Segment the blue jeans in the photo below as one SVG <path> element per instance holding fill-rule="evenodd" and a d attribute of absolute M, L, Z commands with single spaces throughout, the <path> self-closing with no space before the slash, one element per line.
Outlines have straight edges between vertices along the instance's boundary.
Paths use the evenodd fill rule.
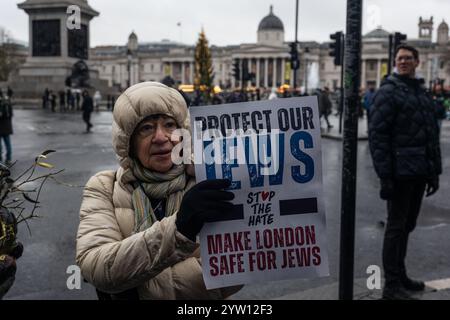
<path fill-rule="evenodd" d="M 0 136 L 0 161 L 2 161 L 2 152 L 3 154 L 2 147 L 2 143 L 1 141 L 2 139 L 6 147 L 6 159 L 7 161 L 11 161 L 12 157 L 12 150 L 10 138 L 10 135 L 2 135 L 4 136 Z"/>

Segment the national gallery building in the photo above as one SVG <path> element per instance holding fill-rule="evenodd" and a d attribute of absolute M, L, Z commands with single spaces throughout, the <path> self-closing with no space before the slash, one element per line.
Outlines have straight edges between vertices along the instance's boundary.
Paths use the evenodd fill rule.
<path fill-rule="evenodd" d="M 139 43 L 137 35 L 132 31 L 125 46 L 101 46 L 90 49 L 90 65 L 98 71 L 101 79 L 107 80 L 110 86 L 125 88 L 130 80 L 132 84 L 143 81 L 160 81 L 167 76 L 172 77 L 177 84 L 192 84 L 194 76 L 194 56 L 195 46 L 182 44 L 165 40 L 159 42 Z M 211 47 L 215 77 L 215 84 L 223 88 L 233 88 L 242 85 L 232 76 L 232 67 L 235 62 L 248 65 L 248 70 L 256 75 L 252 81 L 248 81 L 247 86 L 270 88 L 276 86 L 293 83 L 293 71 L 290 64 L 289 42 L 285 41 L 285 32 L 282 20 L 276 16 L 271 6 L 269 14 L 260 21 L 257 30 L 257 42 L 219 47 L 215 45 Z M 418 39 L 408 39 L 407 43 L 419 48 L 421 63 L 418 69 L 420 76 L 424 78 L 427 84 L 434 79 L 444 79 L 447 86 L 450 82 L 450 57 L 449 26 L 442 20 L 437 29 L 437 41 L 432 43 L 433 27 L 433 18 L 426 20 L 420 18 L 418 25 Z M 329 43 L 307 42 L 299 42 L 300 67 L 297 71 L 297 85 L 310 89 L 326 86 L 334 89 L 340 86 L 340 67 L 333 64 L 333 57 L 329 56 Z M 382 78 L 387 72 L 388 56 L 388 43 L 389 33 L 380 27 L 363 36 L 362 63 L 362 87 L 379 86 Z"/>

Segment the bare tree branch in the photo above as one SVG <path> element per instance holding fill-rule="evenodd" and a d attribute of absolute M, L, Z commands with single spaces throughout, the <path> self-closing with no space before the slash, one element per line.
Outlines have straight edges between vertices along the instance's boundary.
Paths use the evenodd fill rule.
<path fill-rule="evenodd" d="M 45 179 L 45 180 L 51 176 L 57 175 L 58 174 L 64 171 L 64 169 L 63 169 L 56 172 L 51 173 L 41 176 L 31 179 L 31 177 L 16 186 L 17 188 L 25 184 L 36 181 L 41 179 Z"/>
<path fill-rule="evenodd" d="M 35 218 L 42 218 L 36 212 L 41 207 L 39 200 L 44 185 L 49 178 L 58 184 L 70 187 L 83 187 L 81 186 L 76 186 L 57 180 L 56 176 L 64 171 L 64 169 L 40 175 L 37 172 L 37 165 L 50 170 L 54 166 L 41 160 L 46 159 L 48 154 L 55 152 L 55 150 L 46 150 L 36 157 L 33 164 L 22 173 L 15 179 L 10 178 L 10 169 L 14 164 L 8 167 L 4 166 L 0 166 L 0 207 L 5 209 L 14 215 L 16 226 L 24 221 L 31 236 L 31 229 L 28 220 Z M 32 188 L 27 188 L 28 184 L 38 182 L 38 186 L 29 186 Z M 24 199 L 18 199 L 19 194 Z M 13 199 L 9 198 L 13 195 Z"/>

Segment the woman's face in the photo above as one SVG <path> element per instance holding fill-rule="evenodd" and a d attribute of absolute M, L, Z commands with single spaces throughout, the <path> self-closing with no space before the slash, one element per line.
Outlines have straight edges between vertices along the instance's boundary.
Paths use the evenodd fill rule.
<path fill-rule="evenodd" d="M 158 115 L 144 120 L 136 127 L 132 140 L 132 145 L 134 149 L 134 154 L 138 159 L 143 167 L 156 172 L 164 173 L 170 170 L 173 165 L 171 155 L 173 147 L 180 142 L 178 141 L 171 141 L 172 132 L 177 129 L 176 121 L 170 117 L 162 115 Z"/>

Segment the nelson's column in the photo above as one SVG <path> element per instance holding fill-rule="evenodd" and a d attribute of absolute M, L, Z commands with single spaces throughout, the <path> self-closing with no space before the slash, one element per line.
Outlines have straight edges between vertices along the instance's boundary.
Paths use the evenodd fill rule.
<path fill-rule="evenodd" d="M 9 82 L 15 89 L 18 96 L 24 98 L 39 98 L 47 87 L 55 92 L 63 90 L 70 84 L 74 87 L 89 87 L 104 88 L 106 83 L 98 78 L 98 72 L 91 69 L 89 61 L 89 24 L 92 19 L 100 14 L 84 0 L 28 0 L 18 4 L 19 8 L 25 11 L 29 17 L 29 51 L 25 64 L 21 66 L 16 74 L 12 75 Z M 74 29 L 68 27 L 67 21 L 75 11 L 68 10 L 69 6 L 75 6 L 79 10 L 80 26 Z M 75 80 L 70 82 L 66 79 Z"/>

